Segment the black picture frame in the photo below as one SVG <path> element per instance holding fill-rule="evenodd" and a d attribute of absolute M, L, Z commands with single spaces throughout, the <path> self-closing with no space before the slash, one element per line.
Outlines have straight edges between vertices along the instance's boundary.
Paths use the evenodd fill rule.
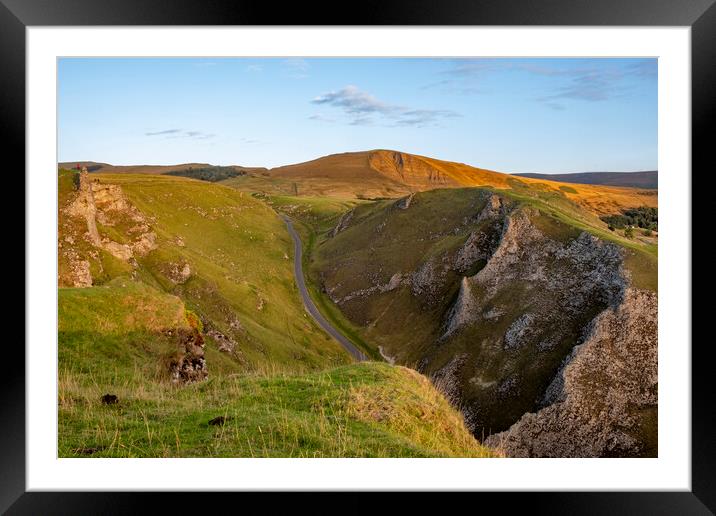
<path fill-rule="evenodd" d="M 178 0 L 0 0 L 0 111 L 2 119 L 4 162 L 9 169 L 25 171 L 25 30 L 28 26 L 141 25 L 426 25 L 679 26 L 691 27 L 692 113 L 692 170 L 714 173 L 715 160 L 710 135 L 714 133 L 716 78 L 716 0 L 513 0 L 365 1 L 339 20 L 337 3 L 285 3 L 279 7 L 269 2 Z M 713 514 L 716 510 L 716 448 L 711 363 L 708 358 L 711 339 L 681 343 L 692 350 L 692 490 L 688 492 L 495 493 L 461 494 L 452 504 L 476 503 L 464 497 L 480 496 L 477 507 L 497 504 L 501 513 L 528 506 L 530 513 L 571 514 Z M 148 511 L 158 496 L 160 504 L 173 512 L 192 512 L 208 508 L 206 498 L 211 494 L 213 501 L 233 503 L 238 495 L 245 510 L 254 505 L 256 494 L 120 493 L 25 492 L 25 353 L 16 342 L 10 350 L 13 367 L 3 370 L 0 411 L 0 510 L 9 514 L 122 514 Z M 352 512 L 357 508 L 373 506 L 377 493 L 352 493 L 350 502 L 343 501 L 342 507 Z M 307 493 L 291 494 L 292 510 L 309 508 L 316 513 L 316 500 Z M 402 502 L 404 512 L 424 505 L 422 495 L 413 494 Z M 285 499 L 286 495 L 271 494 L 271 506 Z M 694 230 L 701 226 L 693 215 Z"/>

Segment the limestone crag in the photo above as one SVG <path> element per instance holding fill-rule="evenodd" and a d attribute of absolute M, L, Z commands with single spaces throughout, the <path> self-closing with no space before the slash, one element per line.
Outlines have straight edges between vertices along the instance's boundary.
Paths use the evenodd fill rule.
<path fill-rule="evenodd" d="M 473 317 L 477 314 L 477 310 L 476 301 L 471 291 L 471 288 L 467 277 L 463 277 L 461 281 L 457 300 L 451 309 L 448 315 L 444 333 L 441 338 L 443 339 L 449 336 L 460 327 L 473 321 Z"/>
<path fill-rule="evenodd" d="M 85 168 L 79 175 L 76 198 L 64 209 L 63 215 L 72 219 L 79 219 L 83 221 L 86 229 L 85 233 L 79 236 L 96 249 L 88 251 L 90 256 L 80 256 L 74 241 L 67 246 L 63 246 L 62 242 L 58 242 L 59 252 L 64 254 L 69 264 L 70 273 L 69 286 L 82 287 L 91 286 L 93 282 L 89 258 L 93 258 L 100 268 L 101 264 L 97 250 L 105 251 L 120 260 L 136 266 L 136 257 L 144 256 L 157 248 L 156 235 L 152 230 L 148 220 L 126 198 L 119 185 L 105 184 L 91 178 Z M 119 232 L 127 239 L 123 242 L 118 242 L 99 232 L 98 225 L 109 228 L 119 228 Z"/>
<path fill-rule="evenodd" d="M 657 298 L 656 293 L 630 288 L 619 305 L 605 310 L 596 317 L 588 327 L 584 342 L 574 349 L 548 389 L 543 403 L 548 405 L 534 413 L 527 413 L 506 431 L 489 437 L 485 444 L 502 450 L 510 457 L 592 457 L 656 455 L 657 370 Z"/>
<path fill-rule="evenodd" d="M 480 351 L 480 361 L 465 364 L 465 369 L 455 370 L 452 378 L 446 373 L 444 383 L 453 382 L 462 389 L 461 401 L 467 424 L 477 435 L 503 429 L 524 413 L 532 409 L 546 379 L 554 375 L 554 362 L 568 354 L 583 329 L 597 313 L 620 302 L 628 281 L 623 271 L 621 252 L 617 246 L 605 243 L 585 232 L 565 244 L 542 233 L 530 220 L 536 214 L 524 209 L 511 213 L 507 218 L 499 244 L 482 269 L 473 276 L 463 278 L 457 299 L 447 313 L 444 324 L 447 331 L 440 340 L 440 347 L 457 346 L 473 340 Z M 428 374 L 442 368 L 436 350 L 424 357 L 423 368 Z M 495 378 L 487 383 L 482 380 L 485 376 Z"/>
<path fill-rule="evenodd" d="M 637 296 L 625 264 L 627 250 L 563 222 L 544 211 L 487 190 L 462 193 L 459 207 L 453 207 L 444 193 L 416 194 L 407 214 L 395 209 L 398 200 L 353 222 L 356 236 L 379 233 L 367 245 L 354 246 L 351 235 L 339 235 L 329 243 L 333 266 L 319 271 L 320 285 L 353 323 L 363 327 L 367 338 L 376 340 L 382 355 L 398 364 L 411 365 L 430 378 L 462 412 L 467 426 L 479 439 L 496 433 L 502 436 L 506 455 L 549 455 L 545 447 L 525 450 L 529 432 L 540 433 L 527 423 L 538 416 L 551 424 L 553 439 L 565 439 L 565 444 L 554 447 L 555 456 L 583 453 L 598 456 L 622 453 L 637 456 L 654 454 L 649 442 L 656 397 L 651 375 L 639 375 L 640 360 L 656 356 L 655 329 L 620 336 L 620 324 L 604 322 L 614 319 L 630 325 L 628 315 L 656 319 L 655 294 L 641 290 Z M 607 414 L 595 410 L 574 395 L 576 383 L 567 379 L 600 333 L 604 342 L 632 339 L 631 345 L 643 351 L 643 358 L 615 362 L 593 377 L 606 397 L 615 396 L 609 386 L 630 377 L 635 394 L 616 412 L 630 429 L 617 436 Z M 570 440 L 566 421 L 582 421 L 583 431 L 596 438 L 594 448 L 583 451 L 588 438 Z M 629 412 L 638 398 L 639 409 L 633 414 Z M 385 258 L 373 261 L 378 249 Z M 406 252 L 406 257 L 392 258 L 392 254 Z M 406 324 L 421 329 L 412 333 Z M 361 270 L 359 277 L 347 272 Z"/>
<path fill-rule="evenodd" d="M 399 209 L 403 210 L 407 210 L 410 206 L 413 199 L 415 195 L 416 194 L 412 193 L 411 194 L 405 197 L 401 198 L 396 201 L 395 206 Z"/>
<path fill-rule="evenodd" d="M 169 368 L 170 378 L 173 383 L 180 384 L 190 384 L 204 380 L 208 375 L 204 353 L 205 344 L 201 333 L 195 328 L 181 329 L 178 333 L 179 344 L 177 353 L 170 359 Z"/>
<path fill-rule="evenodd" d="M 338 234 L 346 229 L 349 225 L 354 213 L 354 210 L 351 210 L 341 216 L 337 224 L 333 229 L 330 234 L 331 237 L 335 237 Z"/>

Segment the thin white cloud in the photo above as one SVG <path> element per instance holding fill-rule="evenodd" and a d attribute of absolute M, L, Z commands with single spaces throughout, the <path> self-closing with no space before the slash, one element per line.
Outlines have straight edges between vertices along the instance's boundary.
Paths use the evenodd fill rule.
<path fill-rule="evenodd" d="M 167 130 L 163 130 L 154 132 L 147 132 L 146 131 L 145 136 L 151 136 L 166 135 L 173 134 L 181 132 L 181 129 L 165 129 Z"/>
<path fill-rule="evenodd" d="M 164 136 L 168 139 L 182 138 L 199 139 L 207 139 L 215 137 L 216 135 L 212 133 L 203 133 L 205 132 L 195 130 L 185 131 L 181 129 L 168 129 L 152 132 L 145 132 L 144 135 L 152 137 L 157 136 Z"/>
<path fill-rule="evenodd" d="M 297 79 L 303 79 L 309 77 L 310 64 L 307 60 L 300 58 L 291 58 L 283 60 L 283 65 L 288 73 L 289 77 Z"/>
<path fill-rule="evenodd" d="M 383 102 L 371 94 L 360 89 L 353 85 L 349 85 L 339 90 L 325 93 L 316 97 L 311 101 L 313 104 L 331 106 L 341 109 L 348 118 L 348 123 L 352 125 L 370 125 L 375 123 L 375 117 L 390 125 L 419 127 L 437 124 L 441 119 L 460 117 L 460 114 L 450 110 L 430 109 L 417 109 Z"/>
<path fill-rule="evenodd" d="M 493 72 L 505 71 L 520 72 L 546 77 L 563 78 L 562 84 L 555 87 L 554 92 L 534 99 L 552 109 L 561 110 L 566 106 L 556 100 L 571 100 L 591 102 L 600 102 L 623 95 L 629 88 L 623 81 L 631 76 L 646 79 L 656 77 L 656 61 L 641 61 L 627 67 L 599 66 L 592 64 L 583 67 L 567 68 L 536 62 L 513 62 L 486 58 L 482 59 L 455 61 L 453 67 L 439 73 L 446 79 L 423 86 L 423 90 L 440 86 L 443 91 L 454 93 L 482 93 L 481 87 L 475 86 Z"/>
<path fill-rule="evenodd" d="M 321 122 L 332 123 L 336 122 L 335 118 L 328 117 L 321 114 L 315 114 L 310 116 L 309 115 L 308 119 Z"/>

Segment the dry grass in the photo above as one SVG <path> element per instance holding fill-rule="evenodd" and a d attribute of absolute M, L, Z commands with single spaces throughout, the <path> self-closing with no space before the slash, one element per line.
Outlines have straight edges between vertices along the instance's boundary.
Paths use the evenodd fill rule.
<path fill-rule="evenodd" d="M 658 199 L 655 190 L 650 190 L 592 185 L 577 185 L 545 180 L 511 176 L 507 174 L 459 163 L 444 161 L 426 157 L 384 150 L 331 155 L 307 162 L 278 168 L 270 170 L 271 177 L 284 182 L 293 182 L 297 195 L 328 196 L 346 199 L 357 198 L 398 197 L 413 192 L 439 188 L 488 187 L 510 190 L 516 182 L 533 191 L 558 194 L 596 215 L 616 214 L 624 208 L 644 206 L 657 206 Z"/>

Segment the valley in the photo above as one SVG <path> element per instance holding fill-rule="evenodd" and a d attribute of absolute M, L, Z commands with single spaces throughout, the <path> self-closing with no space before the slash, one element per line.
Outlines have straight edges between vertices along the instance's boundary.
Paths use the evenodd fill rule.
<path fill-rule="evenodd" d="M 119 167 L 103 164 L 82 175 L 61 165 L 58 178 L 59 396 L 60 456 L 289 456 L 293 457 L 454 456 L 655 456 L 657 448 L 656 314 L 658 234 L 609 226 L 603 219 L 635 208 L 657 208 L 657 190 L 569 183 L 520 177 L 396 151 L 376 150 L 332 155 L 309 162 L 272 169 L 202 165 Z M 108 392 L 119 397 L 117 405 L 104 405 L 99 399 Z"/>

